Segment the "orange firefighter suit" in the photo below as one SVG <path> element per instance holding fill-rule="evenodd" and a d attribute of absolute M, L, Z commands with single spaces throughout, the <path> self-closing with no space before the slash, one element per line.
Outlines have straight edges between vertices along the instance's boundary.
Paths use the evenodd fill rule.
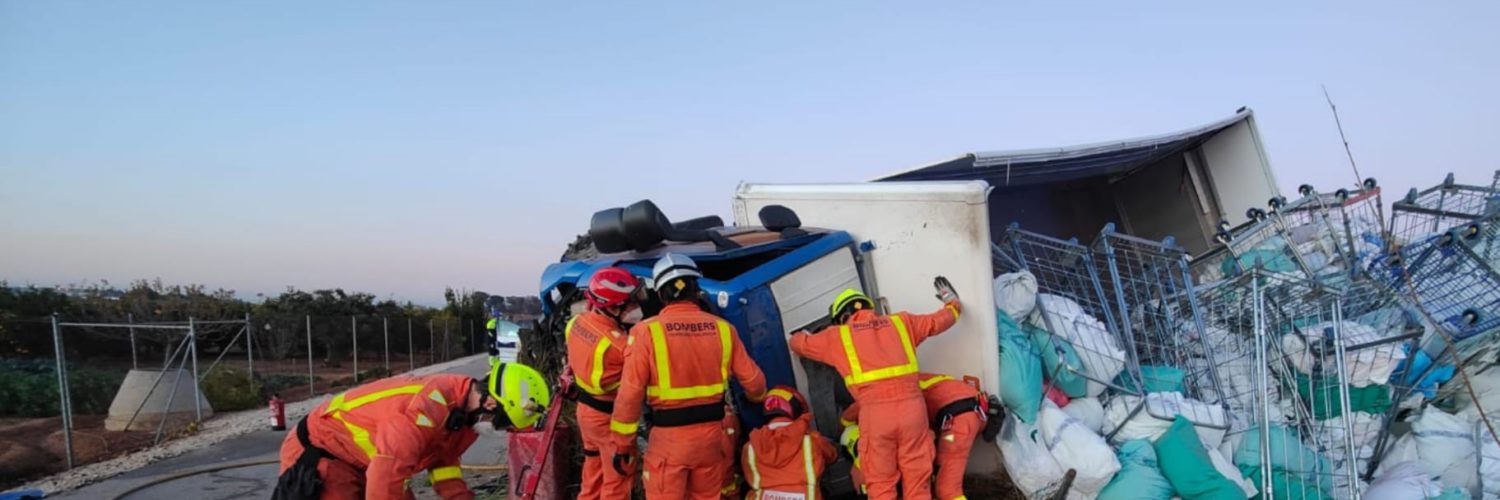
<path fill-rule="evenodd" d="M 984 430 L 986 418 L 981 400 L 982 394 L 970 385 L 947 375 L 920 373 L 919 378 L 929 421 L 938 432 L 936 460 L 937 464 L 935 494 L 938 500 L 966 499 L 963 489 L 963 476 L 974 441 Z M 861 406 L 857 402 L 845 410 L 840 419 L 841 423 L 847 426 L 857 421 Z"/>
<path fill-rule="evenodd" d="M 638 324 L 632 329 L 625 360 L 624 373 L 610 424 L 617 448 L 633 447 L 644 400 L 653 410 L 652 426 L 642 477 L 648 499 L 671 498 L 717 499 L 723 484 L 724 462 L 733 460 L 722 445 L 724 436 L 724 397 L 731 374 L 737 379 L 750 399 L 759 402 L 766 390 L 766 381 L 761 371 L 749 357 L 735 330 L 727 321 L 701 310 L 694 302 L 669 303 L 659 315 Z"/>
<path fill-rule="evenodd" d="M 580 429 L 584 458 L 579 500 L 618 499 L 629 498 L 633 477 L 620 474 L 603 459 L 613 455 L 613 445 L 609 423 L 621 377 L 628 338 L 614 319 L 597 311 L 588 311 L 574 317 L 564 328 L 568 362 L 574 374 L 578 401 L 576 417 Z"/>
<path fill-rule="evenodd" d="M 822 498 L 818 488 L 818 479 L 828 464 L 835 460 L 837 453 L 833 445 L 811 426 L 811 413 L 805 413 L 795 419 L 778 416 L 764 426 L 751 432 L 748 441 L 741 452 L 742 468 L 751 488 L 746 500 L 813 500 Z"/>
<path fill-rule="evenodd" d="M 417 472 L 427 470 L 435 491 L 445 499 L 472 499 L 473 495 L 465 484 L 459 467 L 461 455 L 479 437 L 469 426 L 450 431 L 444 426 L 451 411 L 463 411 L 474 380 L 466 375 L 440 374 L 420 377 L 406 376 L 388 378 L 350 389 L 312 410 L 305 422 L 310 443 L 327 454 L 318 462 L 317 470 L 323 482 L 321 499 L 399 499 L 412 497 L 407 481 Z M 302 456 L 304 449 L 294 428 L 283 442 L 280 455 L 280 468 L 283 473 Z"/>
<path fill-rule="evenodd" d="M 918 378 L 916 346 L 955 325 L 960 313 L 959 302 L 951 301 L 937 312 L 921 315 L 904 312 L 882 316 L 868 310 L 856 311 L 844 325 L 833 325 L 816 334 L 798 332 L 790 341 L 790 349 L 800 356 L 832 366 L 843 378 L 852 396 L 864 409 L 860 414 L 861 439 L 858 446 L 869 497 L 876 500 L 897 498 L 897 483 L 901 484 L 905 500 L 925 500 L 931 498 L 930 482 L 934 449 Z"/>

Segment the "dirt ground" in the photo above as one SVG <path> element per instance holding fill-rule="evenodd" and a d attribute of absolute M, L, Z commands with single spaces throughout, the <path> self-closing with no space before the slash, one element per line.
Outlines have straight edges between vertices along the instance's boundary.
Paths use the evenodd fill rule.
<path fill-rule="evenodd" d="M 61 416 L 37 419 L 0 418 L 0 478 L 0 490 L 29 480 L 66 469 L 65 443 Z M 104 430 L 105 415 L 75 416 L 73 438 L 75 466 L 112 458 L 150 446 L 155 432 L 113 432 Z M 186 433 L 186 429 L 168 430 L 164 431 L 164 440 L 174 434 Z"/>

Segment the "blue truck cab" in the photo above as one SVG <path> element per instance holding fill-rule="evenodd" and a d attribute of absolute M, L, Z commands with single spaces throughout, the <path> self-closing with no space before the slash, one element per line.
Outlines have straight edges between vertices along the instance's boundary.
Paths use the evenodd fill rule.
<path fill-rule="evenodd" d="M 859 248 L 849 232 L 797 227 L 799 223 L 774 222 L 772 227 L 725 227 L 714 218 L 696 220 L 697 228 L 685 233 L 666 234 L 667 239 L 635 245 L 612 243 L 597 214 L 589 233 L 600 253 L 590 257 L 551 264 L 541 275 L 540 292 L 546 324 L 563 324 L 566 318 L 582 310 L 582 291 L 595 271 L 610 266 L 620 266 L 649 284 L 652 265 L 666 252 L 692 257 L 702 272 L 703 307 L 733 324 L 748 353 L 767 376 L 768 385 L 796 385 L 799 370 L 804 371 L 809 391 L 825 397 L 811 397 L 821 430 L 832 435 L 836 429 L 838 403 L 848 403 L 848 394 L 830 368 L 808 362 L 796 367 L 787 345 L 788 332 L 828 325 L 826 292 L 808 294 L 808 290 L 862 288 Z M 748 427 L 759 426 L 761 417 L 735 382 L 731 392 L 743 423 Z M 643 317 L 654 316 L 661 304 L 643 304 Z M 673 232 L 670 226 L 658 225 L 664 234 Z M 619 220 L 607 216 L 618 230 Z M 651 224 L 667 224 L 662 217 Z M 800 319 L 790 320 L 786 312 Z"/>

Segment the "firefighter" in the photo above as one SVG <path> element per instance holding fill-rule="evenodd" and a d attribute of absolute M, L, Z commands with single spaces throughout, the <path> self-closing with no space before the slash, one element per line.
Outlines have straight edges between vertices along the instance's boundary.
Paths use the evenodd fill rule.
<path fill-rule="evenodd" d="M 835 324 L 816 334 L 798 332 L 792 336 L 789 348 L 799 356 L 829 365 L 839 372 L 854 399 L 864 408 L 858 422 L 861 428 L 860 453 L 870 499 L 881 500 L 897 498 L 897 484 L 901 485 L 906 500 L 925 500 L 931 497 L 930 480 L 934 455 L 934 445 L 919 384 L 916 349 L 923 341 L 952 327 L 962 312 L 957 295 L 946 278 L 938 277 L 935 281 L 938 299 L 945 304 L 938 312 L 922 315 L 903 312 L 887 315 L 875 314 L 871 299 L 857 290 L 847 289 L 836 298 L 829 310 Z"/>
<path fill-rule="evenodd" d="M 688 498 L 707 500 L 719 498 L 725 461 L 733 461 L 721 444 L 724 433 L 725 399 L 730 375 L 737 379 L 750 401 L 760 401 L 767 387 L 763 373 L 748 356 L 735 330 L 727 321 L 701 309 L 698 301 L 700 273 L 692 259 L 676 254 L 666 254 L 654 265 L 653 276 L 656 292 L 665 305 L 660 314 L 633 327 L 627 349 L 624 371 L 611 422 L 616 448 L 610 464 L 624 473 L 635 466 L 636 435 L 644 401 L 652 408 L 651 430 L 642 478 L 647 499 Z"/>
<path fill-rule="evenodd" d="M 978 390 L 966 383 L 946 375 L 926 373 L 919 373 L 919 380 L 929 421 L 938 434 L 936 445 L 936 460 L 937 464 L 935 494 L 938 500 L 966 500 L 963 490 L 963 476 L 974 441 L 983 434 L 987 424 L 989 408 L 988 399 Z M 845 410 L 840 419 L 841 423 L 848 427 L 857 420 L 861 407 L 857 402 Z"/>
<path fill-rule="evenodd" d="M 812 427 L 812 417 L 805 399 L 794 387 L 775 387 L 768 392 L 762 408 L 769 422 L 750 433 L 749 440 L 741 452 L 744 475 L 748 478 L 750 491 L 747 500 L 814 500 L 822 498 L 817 481 L 829 463 L 836 459 L 837 452 L 832 444 Z"/>
<path fill-rule="evenodd" d="M 858 446 L 860 435 L 860 431 L 857 423 L 846 423 L 840 437 L 840 446 L 847 454 L 852 462 L 849 472 L 851 483 L 862 496 L 868 494 L 858 452 Z M 841 423 L 845 422 L 841 418 Z"/>
<path fill-rule="evenodd" d="M 460 456 L 479 437 L 473 427 L 487 417 L 496 429 L 532 428 L 545 413 L 550 402 L 550 389 L 539 372 L 521 364 L 505 363 L 495 365 L 485 379 L 477 380 L 464 375 L 448 374 L 391 377 L 350 389 L 314 409 L 285 437 L 280 454 L 280 475 L 273 498 L 278 500 L 337 499 L 410 499 L 409 478 L 425 469 L 436 493 L 445 499 L 470 499 L 474 497 L 461 477 Z"/>
<path fill-rule="evenodd" d="M 489 362 L 492 366 L 498 364 L 499 360 L 499 349 L 497 341 L 498 337 L 498 316 L 493 314 L 486 324 L 486 331 L 488 358 Z"/>
<path fill-rule="evenodd" d="M 627 271 L 618 267 L 606 267 L 594 273 L 585 292 L 587 310 L 569 320 L 564 330 L 568 362 L 575 377 L 577 408 L 577 421 L 582 439 L 584 459 L 579 500 L 629 499 L 633 476 L 618 474 L 614 468 L 605 466 L 602 457 L 614 455 L 609 423 L 621 377 L 628 337 L 622 330 L 621 319 L 629 310 L 639 306 L 635 296 L 639 287 L 637 279 Z"/>

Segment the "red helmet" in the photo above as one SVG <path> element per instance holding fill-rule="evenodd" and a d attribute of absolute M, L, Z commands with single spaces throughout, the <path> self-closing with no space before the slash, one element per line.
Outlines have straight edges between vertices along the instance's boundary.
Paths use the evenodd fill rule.
<path fill-rule="evenodd" d="M 624 269 L 617 267 L 608 267 L 599 270 L 591 277 L 586 295 L 589 304 L 596 308 L 605 308 L 618 306 L 624 304 L 636 291 L 639 286 L 638 279 Z"/>
<path fill-rule="evenodd" d="M 787 386 L 777 386 L 767 391 L 763 404 L 763 413 L 768 419 L 777 416 L 782 416 L 793 419 L 798 418 L 807 411 L 807 402 L 800 392 L 793 387 Z"/>

